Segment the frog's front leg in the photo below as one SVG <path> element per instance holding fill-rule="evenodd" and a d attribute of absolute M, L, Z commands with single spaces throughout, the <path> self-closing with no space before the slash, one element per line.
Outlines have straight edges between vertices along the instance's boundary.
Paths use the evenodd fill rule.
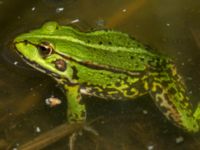
<path fill-rule="evenodd" d="M 150 95 L 153 97 L 154 101 L 164 115 L 176 125 L 184 129 L 189 132 L 195 132 L 199 131 L 200 127 L 200 106 L 199 104 L 196 110 L 197 111 L 194 111 L 189 98 L 187 94 L 186 89 L 182 81 L 181 77 L 177 74 L 176 69 L 177 68 L 173 67 L 169 70 L 164 72 L 154 72 L 152 73 L 149 85 Z"/>
<path fill-rule="evenodd" d="M 77 83 L 77 85 L 65 85 L 64 87 L 66 91 L 66 96 L 68 104 L 67 113 L 67 119 L 69 123 L 84 122 L 86 119 L 86 110 L 85 105 L 80 103 L 81 100 L 80 87 Z M 77 132 L 76 132 L 72 134 L 69 139 L 69 146 L 70 150 L 73 150 L 74 148 L 74 144 L 77 136 Z"/>
<path fill-rule="evenodd" d="M 77 83 L 77 85 L 65 85 L 64 87 L 66 91 L 67 100 L 68 104 L 67 113 L 67 118 L 69 123 L 74 123 L 81 122 L 85 123 L 86 119 L 86 110 L 85 105 L 81 103 L 81 96 L 80 91 L 80 87 Z M 78 135 L 76 131 L 75 133 L 72 134 L 69 139 L 69 146 L 70 150 L 73 150 L 77 135 Z M 88 132 L 92 133 L 92 135 L 98 136 L 98 133 L 93 129 L 85 124 L 82 129 Z"/>
<path fill-rule="evenodd" d="M 66 95 L 68 104 L 67 113 L 67 118 L 69 123 L 83 121 L 85 121 L 86 117 L 86 110 L 85 105 L 80 102 L 81 100 L 80 87 L 77 83 L 77 85 L 69 85 L 71 86 L 65 85 L 64 87 L 66 90 Z"/>

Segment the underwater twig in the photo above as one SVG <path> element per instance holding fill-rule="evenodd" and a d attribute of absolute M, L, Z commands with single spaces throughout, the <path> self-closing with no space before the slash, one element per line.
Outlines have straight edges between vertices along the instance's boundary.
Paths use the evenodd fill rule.
<path fill-rule="evenodd" d="M 198 47 L 200 48 L 200 30 L 195 29 L 191 28 L 190 29 L 192 34 Z"/>
<path fill-rule="evenodd" d="M 47 132 L 42 134 L 34 139 L 20 146 L 19 145 L 19 150 L 40 150 L 44 148 L 53 143 L 54 143 L 64 137 L 71 134 L 76 131 L 81 130 L 83 128 L 83 124 L 79 123 L 70 124 L 66 123 L 63 124 Z"/>
<path fill-rule="evenodd" d="M 82 123 L 77 123 L 71 124 L 65 123 L 51 130 L 46 132 L 32 140 L 24 144 L 19 147 L 19 150 L 41 150 L 43 148 L 47 147 L 47 146 L 56 142 L 64 137 L 65 137 L 72 134 L 73 133 L 84 128 L 84 124 Z M 88 123 L 88 125 L 90 125 L 97 121 L 101 119 L 102 117 L 100 116 L 93 120 Z"/>

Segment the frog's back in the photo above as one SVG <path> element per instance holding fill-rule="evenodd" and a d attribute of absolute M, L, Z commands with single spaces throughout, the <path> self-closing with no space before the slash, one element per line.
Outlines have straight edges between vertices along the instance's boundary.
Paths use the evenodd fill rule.
<path fill-rule="evenodd" d="M 119 68 L 123 70 L 136 71 L 145 70 L 143 69 L 151 63 L 154 63 L 156 59 L 163 57 L 154 53 L 145 46 L 139 42 L 133 39 L 127 34 L 116 31 L 108 30 L 103 30 L 85 33 L 86 32 L 81 32 L 69 26 L 58 26 L 54 31 L 50 33 L 48 32 L 44 32 L 44 38 L 46 33 L 48 36 L 48 40 L 53 42 L 56 49 L 59 44 L 59 49 L 57 52 L 67 56 L 69 56 L 78 61 L 85 62 L 93 64 L 97 64 L 114 67 L 115 68 Z M 56 40 L 53 39 L 56 38 Z M 41 35 L 41 30 L 40 33 Z"/>
<path fill-rule="evenodd" d="M 156 54 L 151 50 L 147 47 L 132 38 L 127 34 L 116 31 L 108 30 L 103 30 L 85 33 L 86 32 L 81 32 L 69 26 L 61 26 L 57 25 L 57 26 L 54 30 L 48 31 L 50 27 L 49 28 L 48 24 L 41 29 L 37 30 L 33 32 L 41 39 L 42 37 L 48 41 L 54 44 L 55 50 L 56 52 L 66 56 L 68 56 L 77 61 L 85 62 L 88 64 L 92 64 L 101 65 L 109 67 L 118 68 L 122 70 L 133 71 L 143 71 L 146 67 L 150 65 L 155 65 L 158 61 L 156 60 L 163 60 L 164 57 Z"/>

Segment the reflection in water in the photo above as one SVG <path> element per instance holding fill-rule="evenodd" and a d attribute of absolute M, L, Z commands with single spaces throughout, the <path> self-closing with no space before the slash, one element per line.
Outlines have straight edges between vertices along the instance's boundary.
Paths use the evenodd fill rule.
<path fill-rule="evenodd" d="M 73 20 L 79 20 L 75 25 L 82 30 L 88 30 L 91 28 L 108 27 L 127 32 L 134 36 L 141 41 L 157 48 L 159 52 L 172 56 L 176 61 L 178 66 L 185 77 L 188 88 L 195 100 L 199 95 L 200 86 L 199 78 L 200 74 L 199 70 L 200 66 L 199 58 L 200 54 L 199 47 L 199 19 L 200 15 L 198 6 L 200 2 L 196 1 L 190 2 L 186 0 L 169 1 L 163 2 L 157 0 L 153 1 L 139 0 L 112 1 L 76 0 L 32 0 L 28 1 L 22 0 L 5 0 L 0 6 L 0 18 L 1 22 L 0 27 L 1 31 L 0 42 L 1 51 L 0 52 L 0 112 L 1 116 L 0 123 L 0 149 L 5 149 L 14 147 L 23 144 L 37 136 L 42 134 L 65 122 L 65 115 L 66 104 L 64 96 L 55 82 L 48 77 L 33 70 L 24 64 L 16 54 L 10 44 L 12 40 L 18 34 L 40 26 L 45 22 L 51 20 L 57 21 L 61 24 L 68 24 Z M 75 147 L 78 149 L 107 149 L 112 150 L 121 149 L 125 150 L 140 149 L 197 149 L 199 142 L 199 137 L 187 134 L 173 126 L 164 118 L 154 105 L 148 96 L 132 102 L 110 102 L 92 98 L 85 97 L 85 101 L 87 105 L 88 115 L 89 120 L 93 120 L 99 116 L 103 118 L 91 124 L 101 135 L 98 140 L 91 140 L 91 137 L 85 133 L 79 137 Z M 45 105 L 45 99 L 53 95 L 62 100 L 62 104 L 54 108 L 50 108 Z M 66 149 L 68 140 L 64 139 L 46 149 Z M 56 10 L 63 8 L 62 11 L 56 12 Z M 41 132 L 37 133 L 38 126 Z"/>
<path fill-rule="evenodd" d="M 106 26 L 109 28 L 112 28 L 116 26 L 116 25 L 120 25 L 120 23 L 124 22 L 125 19 L 129 19 L 131 15 L 132 17 L 146 2 L 146 0 L 137 0 L 135 1 L 129 2 L 124 5 L 120 8 L 123 8 L 118 10 L 120 11 L 116 12 L 114 12 L 114 15 L 108 19 L 108 22 Z"/>

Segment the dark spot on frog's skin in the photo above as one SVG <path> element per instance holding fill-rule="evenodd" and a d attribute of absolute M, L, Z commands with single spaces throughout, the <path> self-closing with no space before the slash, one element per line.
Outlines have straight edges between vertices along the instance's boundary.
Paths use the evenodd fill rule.
<path fill-rule="evenodd" d="M 136 46 L 138 48 L 142 47 L 141 46 L 141 45 L 137 43 Z"/>
<path fill-rule="evenodd" d="M 87 43 L 90 43 L 92 41 L 88 40 L 87 39 Z"/>
<path fill-rule="evenodd" d="M 104 43 L 101 41 L 100 40 L 98 44 L 101 45 Z"/>
<path fill-rule="evenodd" d="M 130 84 L 127 82 L 128 78 L 127 76 L 123 78 L 125 84 Z"/>
<path fill-rule="evenodd" d="M 108 84 L 106 85 L 107 87 L 112 86 L 112 84 Z"/>
<path fill-rule="evenodd" d="M 169 99 L 168 94 L 164 93 L 166 94 L 163 94 L 164 100 L 168 102 L 169 103 L 170 102 Z"/>
<path fill-rule="evenodd" d="M 73 71 L 72 79 L 77 79 L 78 81 L 79 78 L 77 74 L 78 72 L 77 68 L 74 66 L 71 67 Z"/>
<path fill-rule="evenodd" d="M 54 62 L 56 69 L 58 69 L 60 71 L 64 72 L 66 70 L 67 66 L 66 62 L 65 61 L 61 59 L 58 59 L 55 61 Z"/>
<path fill-rule="evenodd" d="M 150 59 L 148 60 L 148 64 L 154 66 L 155 63 L 154 60 Z M 144 62 L 144 58 L 140 58 L 142 62 L 143 60 Z"/>
<path fill-rule="evenodd" d="M 137 62 L 135 65 L 135 68 L 138 68 L 139 66 L 139 64 Z"/>
<path fill-rule="evenodd" d="M 56 26 L 56 30 L 59 30 L 59 26 Z"/>
<path fill-rule="evenodd" d="M 140 59 L 143 63 L 144 62 L 144 58 L 141 57 Z"/>
<path fill-rule="evenodd" d="M 131 56 L 130 55 L 130 59 L 133 59 L 135 57 Z"/>
<path fill-rule="evenodd" d="M 170 81 L 162 81 L 162 86 L 164 87 L 168 87 L 170 83 Z M 160 78 L 161 78 L 161 77 L 160 76 Z"/>
<path fill-rule="evenodd" d="M 163 91 L 163 89 L 161 87 L 157 86 L 156 87 L 156 93 L 162 93 Z"/>
<path fill-rule="evenodd" d="M 121 83 L 119 82 L 115 82 L 115 86 L 118 87 L 122 86 L 121 85 Z"/>
<path fill-rule="evenodd" d="M 172 87 L 168 90 L 169 93 L 174 95 L 175 93 L 176 95 L 176 90 Z"/>
<path fill-rule="evenodd" d="M 111 79 L 112 79 L 114 78 L 110 75 L 106 76 Z"/>
<path fill-rule="evenodd" d="M 112 45 L 112 42 L 110 41 L 107 43 L 110 45 Z"/>
<path fill-rule="evenodd" d="M 131 91 L 131 88 L 127 88 L 126 90 L 126 94 L 130 96 L 133 95 L 135 95 L 135 91 Z"/>

